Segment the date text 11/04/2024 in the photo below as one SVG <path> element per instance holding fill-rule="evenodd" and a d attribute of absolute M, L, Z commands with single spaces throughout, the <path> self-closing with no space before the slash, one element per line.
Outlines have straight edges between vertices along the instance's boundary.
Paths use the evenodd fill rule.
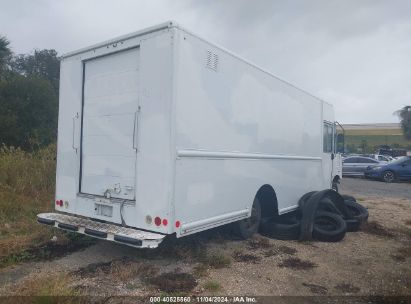
<path fill-rule="evenodd" d="M 150 302 L 153 303 L 165 302 L 168 303 L 188 303 L 192 302 L 203 303 L 257 303 L 257 299 L 254 297 L 235 296 L 231 297 L 223 296 L 198 296 L 194 297 L 186 296 L 166 296 L 162 297 L 150 297 Z"/>

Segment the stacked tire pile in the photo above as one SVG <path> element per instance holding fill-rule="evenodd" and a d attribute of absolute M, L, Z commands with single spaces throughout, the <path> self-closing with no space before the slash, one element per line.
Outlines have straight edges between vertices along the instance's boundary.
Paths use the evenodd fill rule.
<path fill-rule="evenodd" d="M 260 232 L 264 235 L 277 239 L 286 240 L 315 240 L 327 242 L 337 242 L 343 239 L 347 232 L 354 232 L 360 230 L 361 226 L 368 218 L 368 211 L 361 204 L 357 203 L 354 197 L 339 194 L 332 190 L 322 190 L 324 191 L 311 192 L 304 195 L 299 202 L 299 209 L 291 213 L 271 218 L 263 219 L 260 226 Z"/>

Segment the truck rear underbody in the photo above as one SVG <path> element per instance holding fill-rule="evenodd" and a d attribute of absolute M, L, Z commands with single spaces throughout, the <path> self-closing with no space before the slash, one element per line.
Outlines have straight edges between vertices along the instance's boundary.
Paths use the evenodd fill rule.
<path fill-rule="evenodd" d="M 63 214 L 53 213 L 42 213 L 37 215 L 37 221 L 42 224 L 53 226 L 65 230 L 85 234 L 94 237 L 113 241 L 137 248 L 156 248 L 161 243 L 165 236 L 164 234 L 150 232 L 142 230 L 119 226 L 114 224 L 105 223 L 75 216 L 71 216 Z"/>

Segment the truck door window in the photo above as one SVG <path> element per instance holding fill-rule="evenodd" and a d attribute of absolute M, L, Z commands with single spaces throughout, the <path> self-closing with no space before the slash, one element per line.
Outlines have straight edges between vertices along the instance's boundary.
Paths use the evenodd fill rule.
<path fill-rule="evenodd" d="M 332 125 L 328 123 L 324 123 L 323 130 L 323 152 L 326 153 L 332 153 L 333 151 L 333 127 Z"/>

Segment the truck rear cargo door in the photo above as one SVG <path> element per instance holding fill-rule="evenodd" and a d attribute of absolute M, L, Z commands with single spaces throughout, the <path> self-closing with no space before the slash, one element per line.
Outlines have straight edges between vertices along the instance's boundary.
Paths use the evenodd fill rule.
<path fill-rule="evenodd" d="M 86 61 L 84 68 L 83 111 L 80 187 L 80 192 L 90 194 L 131 200 L 135 199 L 135 169 L 136 165 L 135 134 L 137 126 L 139 63 L 139 49 L 135 48 Z"/>

